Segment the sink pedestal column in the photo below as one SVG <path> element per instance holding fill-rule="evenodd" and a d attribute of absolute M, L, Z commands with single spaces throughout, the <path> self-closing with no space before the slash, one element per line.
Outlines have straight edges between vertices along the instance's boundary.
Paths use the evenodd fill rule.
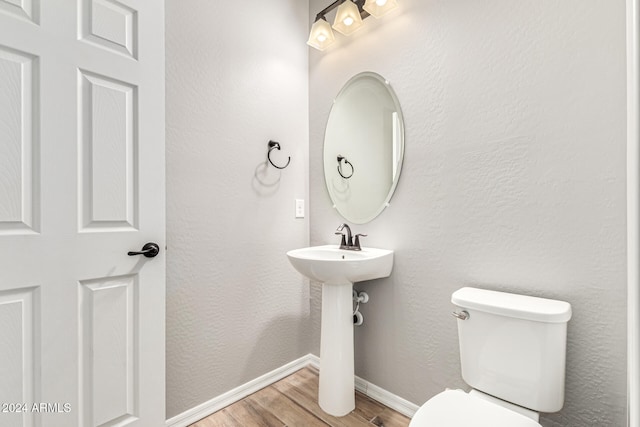
<path fill-rule="evenodd" d="M 353 287 L 350 282 L 336 284 L 324 283 L 322 287 L 321 339 L 319 384 L 319 406 L 327 413 L 334 416 L 343 416 L 355 409 L 354 358 L 354 336 L 352 291 Z"/>

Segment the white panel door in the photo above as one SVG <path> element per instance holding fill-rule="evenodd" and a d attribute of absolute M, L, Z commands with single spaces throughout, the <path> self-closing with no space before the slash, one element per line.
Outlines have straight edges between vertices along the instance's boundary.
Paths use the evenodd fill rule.
<path fill-rule="evenodd" d="M 141 426 L 157 427 L 165 424 L 164 381 L 165 248 L 164 185 L 164 1 L 117 0 L 0 0 L 0 427 L 34 426 L 49 427 Z M 156 257 L 128 256 L 128 251 L 139 251 L 146 242 L 157 242 L 161 251 Z"/>

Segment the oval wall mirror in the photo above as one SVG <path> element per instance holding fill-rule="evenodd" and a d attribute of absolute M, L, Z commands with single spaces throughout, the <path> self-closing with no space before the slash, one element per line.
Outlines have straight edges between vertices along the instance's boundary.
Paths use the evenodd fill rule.
<path fill-rule="evenodd" d="M 337 96 L 331 109 L 325 133 L 323 156 L 325 181 L 329 195 L 337 210 L 347 221 L 358 224 L 367 223 L 380 214 L 388 204 L 399 180 L 404 155 L 404 129 L 402 113 L 398 99 L 387 81 L 381 76 L 372 72 L 364 72 L 354 76 L 346 83 Z"/>

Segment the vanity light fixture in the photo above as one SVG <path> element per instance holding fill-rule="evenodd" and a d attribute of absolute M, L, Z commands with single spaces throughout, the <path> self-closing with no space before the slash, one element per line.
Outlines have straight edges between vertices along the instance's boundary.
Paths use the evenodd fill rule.
<path fill-rule="evenodd" d="M 397 7 L 397 0 L 336 0 L 331 4 L 317 14 L 314 24 L 312 26 L 307 44 L 312 47 L 321 51 L 324 50 L 336 40 L 332 30 L 332 26 L 327 22 L 326 15 L 333 10 L 337 8 L 333 26 L 333 29 L 347 36 L 351 34 L 361 27 L 364 19 L 371 15 L 378 18 Z"/>
<path fill-rule="evenodd" d="M 338 6 L 333 26 L 334 29 L 342 34 L 347 36 L 351 34 L 361 27 L 363 23 L 359 7 L 352 0 L 347 0 Z"/>
<path fill-rule="evenodd" d="M 312 26 L 307 44 L 321 51 L 325 50 L 328 46 L 334 43 L 335 37 L 331 29 L 331 25 L 327 22 L 324 16 L 319 16 L 321 17 L 316 18 L 316 22 Z"/>
<path fill-rule="evenodd" d="M 366 0 L 363 9 L 376 18 L 379 18 L 397 7 L 397 0 Z"/>

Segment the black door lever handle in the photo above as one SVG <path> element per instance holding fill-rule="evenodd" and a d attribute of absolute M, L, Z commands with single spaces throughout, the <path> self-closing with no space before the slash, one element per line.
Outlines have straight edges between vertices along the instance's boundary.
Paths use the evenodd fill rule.
<path fill-rule="evenodd" d="M 159 247 L 156 243 L 151 242 L 147 243 L 143 246 L 141 251 L 130 251 L 126 254 L 130 256 L 143 255 L 148 258 L 152 258 L 158 255 L 159 251 Z"/>

